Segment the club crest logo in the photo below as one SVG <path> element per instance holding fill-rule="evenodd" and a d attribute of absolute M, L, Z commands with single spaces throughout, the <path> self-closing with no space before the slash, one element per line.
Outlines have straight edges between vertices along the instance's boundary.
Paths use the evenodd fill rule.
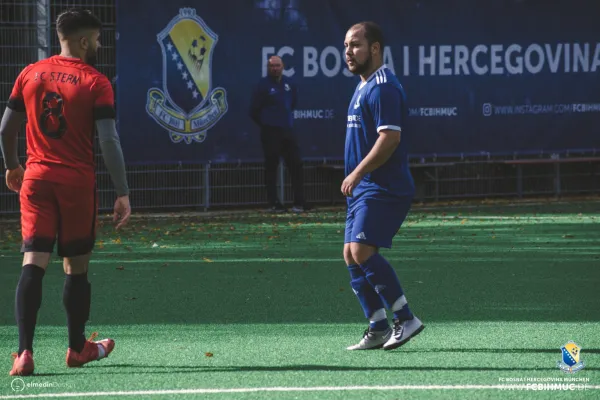
<path fill-rule="evenodd" d="M 568 343 L 561 347 L 562 355 L 562 360 L 557 363 L 558 368 L 567 373 L 574 373 L 584 368 L 585 365 L 581 359 L 581 347 L 572 341 L 569 341 Z"/>
<path fill-rule="evenodd" d="M 204 141 L 208 132 L 224 115 L 228 109 L 225 89 L 219 87 L 212 89 L 212 57 L 218 37 L 196 13 L 194 8 L 183 8 L 157 36 L 163 54 L 163 88 L 151 88 L 148 92 L 146 111 L 157 123 L 168 131 L 171 139 L 174 143 L 184 142 L 188 144 Z"/>

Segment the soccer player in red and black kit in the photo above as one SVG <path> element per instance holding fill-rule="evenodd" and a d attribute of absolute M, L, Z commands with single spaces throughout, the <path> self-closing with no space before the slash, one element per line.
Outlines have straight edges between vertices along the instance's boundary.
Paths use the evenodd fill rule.
<path fill-rule="evenodd" d="M 118 195 L 114 208 L 114 220 L 119 228 L 127 223 L 131 212 L 124 160 L 115 125 L 114 95 L 110 82 L 93 67 L 99 45 L 101 22 L 87 10 L 67 10 L 57 18 L 57 31 L 61 46 L 61 54 L 27 66 L 18 76 L 0 125 L 0 141 L 6 169 L 6 183 L 10 190 L 20 193 L 21 212 L 23 267 L 16 291 L 15 310 L 19 333 L 19 346 L 10 375 L 29 375 L 33 373 L 33 340 L 38 311 L 41 304 L 43 278 L 56 242 L 58 255 L 64 258 L 65 281 L 63 295 L 63 302 L 67 315 L 69 345 L 65 361 L 69 367 L 78 367 L 91 361 L 107 357 L 114 347 L 113 339 L 93 341 L 95 334 L 87 341 L 85 337 L 85 325 L 89 317 L 91 297 L 91 286 L 86 275 L 96 234 L 97 198 L 94 153 L 95 130 L 97 130 L 102 154 Z M 21 123 L 26 117 L 27 161 L 25 171 L 19 162 L 17 151 L 17 137 Z"/>

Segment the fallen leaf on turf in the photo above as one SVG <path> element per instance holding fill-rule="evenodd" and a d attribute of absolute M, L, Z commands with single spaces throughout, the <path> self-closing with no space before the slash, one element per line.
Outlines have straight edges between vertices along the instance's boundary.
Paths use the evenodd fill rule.
<path fill-rule="evenodd" d="M 214 354 L 210 352 L 206 352 L 205 355 L 207 357 L 213 357 Z"/>
<path fill-rule="evenodd" d="M 119 270 L 122 270 L 126 269 L 122 266 L 120 266 L 115 269 Z"/>
<path fill-rule="evenodd" d="M 209 262 L 210 263 L 214 261 L 206 257 L 205 257 L 202 259 L 206 262 Z"/>

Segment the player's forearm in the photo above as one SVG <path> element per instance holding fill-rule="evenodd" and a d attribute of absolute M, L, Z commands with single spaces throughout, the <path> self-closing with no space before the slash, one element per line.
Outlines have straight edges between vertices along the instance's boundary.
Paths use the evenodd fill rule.
<path fill-rule="evenodd" d="M 113 182 L 117 195 L 122 196 L 129 195 L 129 190 L 126 175 L 125 163 L 119 139 L 116 130 L 114 119 L 103 119 L 96 122 L 103 159 Z"/>
<path fill-rule="evenodd" d="M 383 135 L 379 136 L 372 149 L 354 171 L 355 172 L 362 177 L 372 172 L 384 164 L 391 156 L 393 154 L 399 143 L 399 136 L 389 135 Z"/>
<path fill-rule="evenodd" d="M 18 135 L 21 124 L 25 117 L 25 113 L 12 110 L 11 108 L 6 108 L 0 124 L 0 146 L 6 169 L 15 169 L 20 165 L 18 157 Z"/>

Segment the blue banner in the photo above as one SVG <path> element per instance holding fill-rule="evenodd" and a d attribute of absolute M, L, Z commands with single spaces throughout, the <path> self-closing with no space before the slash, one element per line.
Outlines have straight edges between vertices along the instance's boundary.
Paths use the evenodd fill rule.
<path fill-rule="evenodd" d="M 375 0 L 371 1 L 341 0 L 167 1 L 120 0 L 117 7 L 118 34 L 117 49 L 117 102 L 121 140 L 128 163 L 230 161 L 263 159 L 258 130 L 247 114 L 253 88 L 266 71 L 266 59 L 274 53 L 283 57 L 286 72 L 299 86 L 299 99 L 294 128 L 304 158 L 343 158 L 348 103 L 359 80 L 346 69 L 343 43 L 346 30 L 357 21 L 372 20 L 382 25 L 386 38 L 384 61 L 398 76 L 407 91 L 409 114 L 402 133 L 411 139 L 412 155 L 517 154 L 600 149 L 600 45 L 597 26 L 598 6 L 595 0 L 555 0 L 550 2 L 529 0 L 422 0 Z"/>

